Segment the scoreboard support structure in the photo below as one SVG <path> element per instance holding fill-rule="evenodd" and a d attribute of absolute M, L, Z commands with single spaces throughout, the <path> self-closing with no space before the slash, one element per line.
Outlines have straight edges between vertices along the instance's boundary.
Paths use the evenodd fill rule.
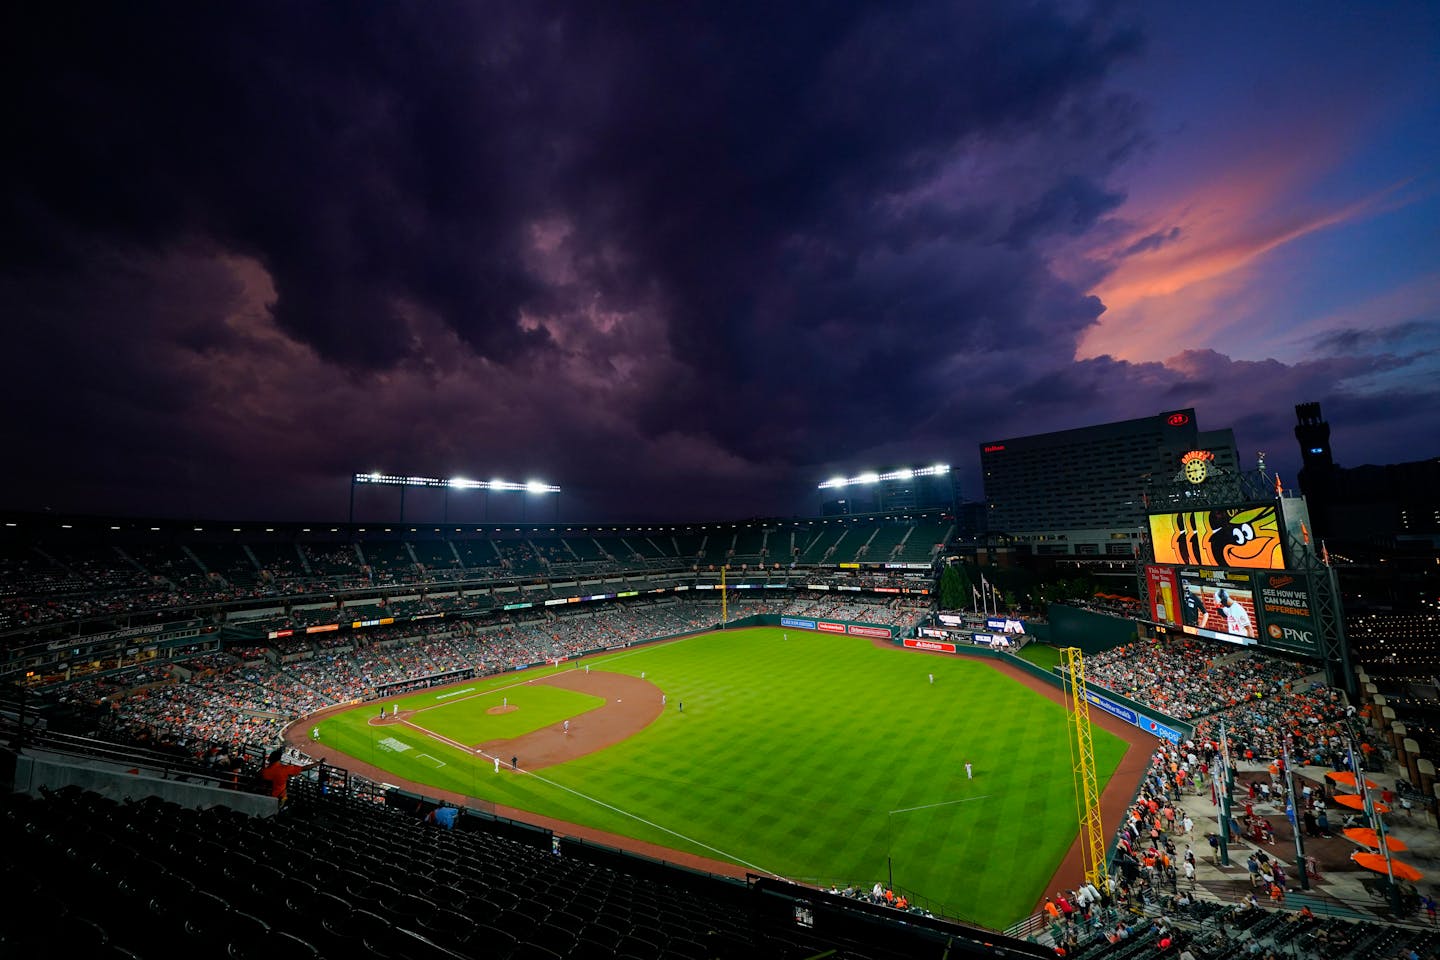
<path fill-rule="evenodd" d="M 1263 574 L 1268 580 L 1289 575 L 1307 588 L 1310 626 L 1304 642 L 1297 645 L 1293 630 L 1278 631 L 1269 635 L 1265 629 L 1258 630 L 1258 649 L 1316 660 L 1323 669 L 1328 685 L 1343 690 L 1353 702 L 1359 692 L 1345 632 L 1343 606 L 1336 570 L 1318 554 L 1309 529 L 1308 509 L 1302 496 L 1286 496 L 1277 478 L 1258 471 L 1212 475 L 1198 482 L 1181 474 L 1169 482 L 1152 482 L 1143 499 L 1148 512 L 1139 519 L 1143 542 L 1135 560 L 1135 573 L 1138 593 L 1149 621 L 1154 623 L 1157 597 L 1151 595 L 1151 585 L 1145 569 L 1156 564 L 1155 544 L 1151 541 L 1147 522 L 1149 514 L 1217 510 L 1273 501 L 1279 519 L 1278 528 L 1286 569 L 1270 569 Z M 1284 610 L 1293 616 L 1275 618 L 1289 626 L 1298 611 Z M 1260 606 L 1260 593 L 1256 591 L 1256 607 Z"/>

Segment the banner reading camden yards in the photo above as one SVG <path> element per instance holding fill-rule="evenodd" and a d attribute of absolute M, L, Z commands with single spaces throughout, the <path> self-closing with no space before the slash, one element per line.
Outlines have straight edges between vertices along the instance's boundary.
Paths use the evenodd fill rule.
<path fill-rule="evenodd" d="M 1287 572 L 1277 571 L 1255 575 L 1257 582 L 1256 599 L 1263 625 L 1259 638 L 1262 646 L 1271 647 L 1312 656 L 1319 654 L 1318 633 L 1311 602 L 1308 576 Z"/>

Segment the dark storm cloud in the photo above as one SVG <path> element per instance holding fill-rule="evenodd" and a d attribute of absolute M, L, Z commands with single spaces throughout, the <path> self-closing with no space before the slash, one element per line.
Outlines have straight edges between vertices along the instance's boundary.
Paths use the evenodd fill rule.
<path fill-rule="evenodd" d="M 1436 318 L 1410 320 L 1378 328 L 1368 329 L 1349 327 L 1328 331 L 1314 339 L 1316 349 L 1325 353 L 1351 353 L 1362 350 L 1387 349 L 1433 332 L 1438 322 Z"/>
<path fill-rule="evenodd" d="M 1137 254 L 1152 252 L 1158 250 L 1164 245 L 1174 241 L 1180 237 L 1182 232 L 1180 227 L 1176 226 L 1164 231 L 1159 231 L 1145 235 L 1128 246 L 1123 252 L 1122 256 L 1133 256 Z"/>
<path fill-rule="evenodd" d="M 1173 365 L 1074 360 L 1076 342 L 1106 310 L 1091 291 L 1117 258 L 1066 254 L 1078 239 L 1109 232 L 1125 193 L 1116 171 L 1146 143 L 1145 111 L 1105 83 L 1144 44 L 1111 4 L 568 4 L 519 2 L 475 4 L 131 4 L 74 12 L 35 4 L 11 12 L 4 73 L 20 100 L 1 161 L 6 339 L 17 370 L 0 388 L 29 459 L 4 480 L 9 502 L 171 512 L 330 515 L 352 469 L 525 476 L 538 471 L 570 487 L 587 515 L 668 517 L 785 511 L 784 495 L 836 466 L 967 457 L 976 436 L 1056 429 L 1219 397 L 1258 373 L 1225 356 L 1182 356 Z M 1280 365 L 1263 376 L 1302 392 L 1336 370 Z M 1153 252 L 1179 237 L 1176 228 L 1137 240 L 1118 259 Z"/>

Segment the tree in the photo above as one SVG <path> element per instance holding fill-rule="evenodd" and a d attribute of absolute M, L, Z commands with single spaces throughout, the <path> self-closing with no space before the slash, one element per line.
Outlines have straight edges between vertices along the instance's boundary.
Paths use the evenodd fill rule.
<path fill-rule="evenodd" d="M 970 605 L 972 594 L 972 583 L 963 565 L 957 563 L 946 566 L 942 574 L 939 589 L 940 608 L 947 610 L 963 609 Z"/>

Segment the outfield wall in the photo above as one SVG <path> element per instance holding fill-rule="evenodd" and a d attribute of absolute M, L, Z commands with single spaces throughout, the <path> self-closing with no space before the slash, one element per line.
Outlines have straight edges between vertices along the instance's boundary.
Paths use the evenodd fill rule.
<path fill-rule="evenodd" d="M 1139 629 L 1134 621 L 1121 617 L 1054 603 L 1047 607 L 1048 636 L 1038 637 L 1056 647 L 1078 647 L 1086 656 L 1135 641 Z"/>
<path fill-rule="evenodd" d="M 910 632 L 908 628 L 839 619 L 804 617 L 759 614 L 732 621 L 724 625 L 725 629 L 752 627 L 771 627 L 787 629 L 796 629 L 840 635 L 860 636 L 873 639 L 894 640 Z"/>

